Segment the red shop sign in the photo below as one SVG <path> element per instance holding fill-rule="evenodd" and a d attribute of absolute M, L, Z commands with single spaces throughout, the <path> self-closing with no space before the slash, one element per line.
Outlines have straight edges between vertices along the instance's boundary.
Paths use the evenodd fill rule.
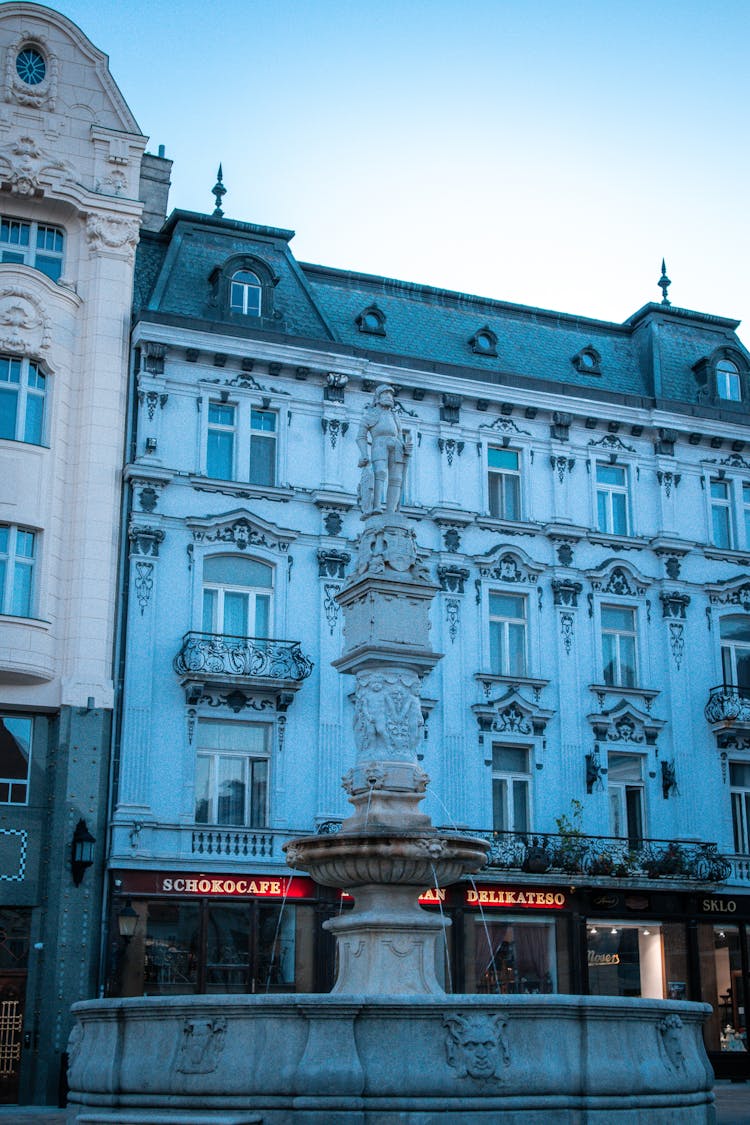
<path fill-rule="evenodd" d="M 512 888 L 482 885 L 467 887 L 465 893 L 465 904 L 471 906 L 485 906 L 499 908 L 546 909 L 563 909 L 566 904 L 566 896 L 563 892 L 556 890 L 525 887 L 521 888 Z"/>
<path fill-rule="evenodd" d="M 308 899 L 316 897 L 316 884 L 307 877 L 260 874 L 244 875 L 183 872 L 123 871 L 114 873 L 120 881 L 120 892 L 128 894 L 149 894 L 186 897 L 215 897 L 285 899 Z"/>

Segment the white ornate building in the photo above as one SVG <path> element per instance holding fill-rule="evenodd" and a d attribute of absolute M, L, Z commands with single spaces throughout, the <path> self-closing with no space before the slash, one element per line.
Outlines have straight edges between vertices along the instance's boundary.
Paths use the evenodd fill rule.
<path fill-rule="evenodd" d="M 36 4 L 5 3 L 0 8 L 0 1000 L 0 1102 L 56 1100 L 72 1001 L 96 994 L 101 943 L 101 881 L 106 849 L 106 818 L 113 695 L 113 650 L 118 557 L 120 480 L 127 394 L 128 328 L 135 251 L 143 206 L 139 199 L 142 155 L 146 141 L 109 72 L 106 58 L 67 18 Z M 152 159 L 152 179 L 164 162 Z"/>

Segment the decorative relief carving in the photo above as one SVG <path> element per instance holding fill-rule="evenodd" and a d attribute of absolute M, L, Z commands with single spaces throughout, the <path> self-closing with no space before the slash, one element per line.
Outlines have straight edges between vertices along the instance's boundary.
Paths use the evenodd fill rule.
<path fill-rule="evenodd" d="M 13 286 L 0 289 L 0 349 L 25 356 L 33 357 L 48 349 L 51 343 L 51 323 L 34 294 L 22 287 Z"/>
<path fill-rule="evenodd" d="M 484 423 L 479 426 L 479 430 L 485 429 L 508 433 L 513 433 L 527 436 L 531 436 L 530 432 L 519 428 L 512 418 L 504 415 L 500 415 L 490 423 Z"/>
<path fill-rule="evenodd" d="M 534 570 L 529 566 L 524 564 L 520 557 L 510 552 L 504 552 L 495 566 L 479 563 L 479 571 L 482 578 L 490 578 L 497 581 L 512 583 L 524 582 L 533 584 L 537 582 L 539 570 Z"/>
<path fill-rule="evenodd" d="M 662 760 L 661 764 L 662 784 L 662 790 L 664 799 L 668 799 L 670 795 L 678 793 L 676 777 L 676 769 L 674 759 L 670 760 Z"/>
<path fill-rule="evenodd" d="M 8 184 L 13 193 L 25 197 L 44 194 L 45 186 L 41 179 L 43 172 L 66 173 L 69 177 L 72 173 L 72 167 L 64 161 L 51 157 L 32 136 L 25 135 L 0 148 L 0 158 L 7 166 L 7 171 L 2 171 L 1 179 Z"/>
<path fill-rule="evenodd" d="M 611 450 L 621 450 L 633 453 L 635 452 L 635 448 L 624 443 L 615 433 L 608 433 L 603 435 L 601 439 L 590 439 L 588 443 L 589 447 L 598 447 Z"/>
<path fill-rule="evenodd" d="M 114 252 L 119 252 L 132 261 L 139 238 L 139 227 L 136 221 L 115 216 L 95 214 L 90 214 L 87 219 L 86 234 L 90 249 L 93 253 Z"/>
<path fill-rule="evenodd" d="M 97 181 L 95 189 L 97 193 L 109 195 L 120 196 L 124 195 L 128 188 L 128 180 L 126 175 L 118 169 L 113 169 L 107 176 Z"/>
<path fill-rule="evenodd" d="M 560 565 L 568 567 L 572 564 L 573 558 L 573 546 L 570 541 L 564 540 L 559 543 L 556 549 L 558 558 Z"/>
<path fill-rule="evenodd" d="M 553 602 L 555 606 L 573 607 L 577 607 L 578 603 L 578 596 L 582 591 L 582 583 L 567 579 L 552 579 L 551 585 L 553 593 Z"/>
<path fill-rule="evenodd" d="M 455 455 L 461 456 L 465 445 L 464 441 L 457 441 L 451 438 L 449 439 L 439 438 L 437 443 L 440 453 L 445 453 L 449 467 L 452 466 Z"/>
<path fill-rule="evenodd" d="M 657 470 L 657 478 L 660 485 L 664 488 L 666 496 L 669 498 L 673 487 L 676 489 L 681 480 L 681 474 L 668 471 Z"/>
<path fill-rule="evenodd" d="M 347 432 L 349 428 L 349 423 L 340 419 L 328 419 L 324 417 L 321 420 L 321 426 L 324 434 L 328 434 L 332 449 L 336 446 L 339 434 L 343 437 Z"/>
<path fill-rule="evenodd" d="M 448 632 L 451 642 L 454 643 L 457 635 L 460 624 L 460 602 L 456 599 L 448 599 L 446 602 L 446 616 L 448 627 Z"/>
<path fill-rule="evenodd" d="M 500 1015 L 466 1014 L 455 1013 L 444 1017 L 443 1024 L 447 1030 L 446 1047 L 448 1065 L 454 1069 L 459 1078 L 468 1077 L 482 1081 L 501 1080 L 503 1068 L 508 1067 L 511 1061 L 507 1038 L 507 1021 Z"/>
<path fill-rule="evenodd" d="M 735 588 L 722 593 L 714 590 L 709 593 L 709 600 L 712 605 L 734 605 L 739 606 L 746 612 L 750 612 L 750 583 L 747 582 Z M 707 613 L 711 612 L 707 609 Z"/>
<path fill-rule="evenodd" d="M 569 655 L 571 651 L 574 636 L 573 625 L 573 615 L 569 613 L 563 613 L 561 616 L 561 634 L 565 651 Z"/>
<path fill-rule="evenodd" d="M 164 371 L 164 362 L 167 351 L 167 345 L 153 341 L 143 341 L 141 345 L 141 351 L 144 370 L 152 374 L 162 374 Z"/>
<path fill-rule="evenodd" d="M 550 455 L 550 466 L 556 474 L 560 483 L 564 483 L 566 472 L 571 475 L 575 464 L 575 458 L 558 455 Z"/>
<path fill-rule="evenodd" d="M 667 1069 L 679 1072 L 685 1070 L 686 1064 L 683 1023 L 679 1016 L 675 1014 L 670 1014 L 661 1020 L 658 1025 L 659 1044 L 663 1061 Z"/>
<path fill-rule="evenodd" d="M 469 578 L 469 569 L 453 565 L 438 565 L 437 570 L 437 575 L 441 590 L 447 592 L 464 594 L 464 582 Z"/>
<path fill-rule="evenodd" d="M 627 571 L 623 568 L 618 566 L 613 568 L 605 582 L 603 577 L 592 577 L 592 587 L 596 590 L 609 595 L 634 597 L 645 595 L 646 586 L 636 580 L 634 576 L 629 577 Z"/>
<path fill-rule="evenodd" d="M 351 557 L 349 553 L 341 550 L 326 548 L 322 548 L 318 550 L 317 555 L 319 570 L 319 577 L 338 578 L 344 579 L 345 575 L 345 567 L 350 561 Z"/>
<path fill-rule="evenodd" d="M 19 104 L 39 109 L 43 107 L 54 111 L 56 102 L 58 78 L 58 60 L 47 39 L 36 31 L 22 30 L 14 42 L 7 47 L 5 65 L 5 80 L 4 101 L 16 100 Z M 16 59 L 20 50 L 29 45 L 39 48 L 45 59 L 46 72 L 42 81 L 33 86 L 22 81 L 16 70 Z"/>
<path fill-rule="evenodd" d="M 207 1074 L 215 1070 L 224 1047 L 227 1024 L 226 1018 L 217 1017 L 211 1020 L 185 1019 L 176 1067 L 177 1071 L 186 1074 Z"/>
<path fill-rule="evenodd" d="M 260 546 L 277 550 L 284 554 L 288 551 L 290 540 L 272 537 L 271 532 L 267 534 L 252 523 L 244 516 L 234 522 L 214 529 L 194 528 L 193 533 L 196 542 L 203 543 L 221 542 L 234 544 L 239 550 L 244 551 L 250 546 Z"/>
<path fill-rule="evenodd" d="M 673 591 L 669 591 L 658 594 L 662 603 L 663 618 L 686 619 L 686 608 L 690 602 L 690 596 L 686 594 Z"/>
<path fill-rule="evenodd" d="M 355 741 L 359 757 L 381 760 L 415 758 L 424 723 L 420 702 L 420 679 L 412 670 L 394 668 L 382 671 L 367 671 L 358 673 L 356 679 L 354 729 Z"/>
<path fill-rule="evenodd" d="M 153 421 L 157 405 L 159 405 L 162 410 L 168 400 L 168 394 L 154 391 L 147 391 L 139 390 L 138 395 L 138 400 L 141 405 L 145 404 L 148 418 L 149 421 Z"/>
<path fill-rule="evenodd" d="M 138 603 L 140 607 L 141 615 L 143 615 L 150 598 L 153 587 L 153 564 L 148 562 L 135 562 L 135 573 L 134 586 Z"/>
<path fill-rule="evenodd" d="M 326 378 L 326 384 L 324 388 L 324 397 L 325 401 L 343 403 L 344 401 L 344 394 L 349 378 L 346 374 L 334 372 L 328 372 Z"/>
<path fill-rule="evenodd" d="M 159 545 L 164 541 L 165 533 L 162 529 L 149 526 L 142 526 L 132 525 L 128 532 L 128 537 L 131 544 L 130 552 L 131 556 L 142 556 L 159 557 Z"/>
<path fill-rule="evenodd" d="M 333 635 L 338 620 L 339 606 L 335 596 L 340 592 L 342 586 L 332 583 L 324 583 L 324 611 L 331 635 Z"/>
<path fill-rule="evenodd" d="M 444 546 L 447 551 L 456 552 L 460 550 L 461 540 L 460 533 L 456 527 L 450 526 L 443 533 Z"/>
<path fill-rule="evenodd" d="M 337 536 L 341 533 L 343 525 L 343 521 L 339 512 L 335 510 L 329 510 L 324 517 L 324 525 L 327 534 L 331 536 Z"/>
<path fill-rule="evenodd" d="M 677 670 L 680 669 L 684 653 L 685 642 L 684 641 L 684 625 L 670 622 L 669 627 L 669 636 L 670 646 Z"/>

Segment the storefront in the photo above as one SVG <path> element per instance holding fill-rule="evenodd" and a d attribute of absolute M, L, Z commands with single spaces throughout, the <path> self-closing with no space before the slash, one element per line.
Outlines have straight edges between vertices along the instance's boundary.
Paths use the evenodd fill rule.
<path fill-rule="evenodd" d="M 706 1045 L 718 1076 L 750 1077 L 745 1000 L 750 962 L 750 896 L 704 896 L 646 886 L 627 890 L 486 882 L 460 884 L 419 896 L 424 909 L 441 912 L 450 923 L 436 969 L 447 991 L 459 993 L 543 994 L 554 993 L 702 1000 L 713 1006 L 706 1028 Z M 308 877 L 260 874 L 114 871 L 107 995 L 162 995 L 191 993 L 326 992 L 333 983 L 335 947 L 321 923 L 349 906 L 348 896 L 319 887 Z M 121 916 L 130 916 L 132 935 L 121 936 Z"/>

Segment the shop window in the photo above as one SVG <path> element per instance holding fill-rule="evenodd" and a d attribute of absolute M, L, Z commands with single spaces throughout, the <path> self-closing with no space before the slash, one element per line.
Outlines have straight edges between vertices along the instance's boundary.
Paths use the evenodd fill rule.
<path fill-rule="evenodd" d="M 250 724 L 210 721 L 201 721 L 198 725 L 195 789 L 195 819 L 198 824 L 259 828 L 268 825 L 268 765 L 271 727 L 266 724 Z"/>
<path fill-rule="evenodd" d="M 250 991 L 293 987 L 295 978 L 295 920 L 293 912 L 282 914 L 279 905 L 229 904 L 223 905 L 211 904 L 208 911 L 208 924 L 205 991 L 209 993 L 246 993 Z"/>
<path fill-rule="evenodd" d="M 713 1010 L 709 1015 L 704 1026 L 704 1034 L 707 1050 L 719 1052 L 747 1052 L 747 1028 L 745 994 L 743 979 L 739 927 L 735 925 L 719 925 L 699 924 L 698 937 L 702 999 L 710 1004 Z"/>
<path fill-rule="evenodd" d="M 0 804 L 28 804 L 33 723 L 31 718 L 10 714 L 0 714 Z"/>
<path fill-rule="evenodd" d="M 0 524 L 0 613 L 12 616 L 31 617 L 33 608 L 33 579 L 36 536 L 33 531 L 13 525 Z"/>
<path fill-rule="evenodd" d="M 634 608 L 609 605 L 601 605 L 601 621 L 603 672 L 604 683 L 610 686 L 633 687 L 637 682 L 637 668 L 636 653 L 637 645 L 636 612 Z"/>
<path fill-rule="evenodd" d="M 629 845 L 634 848 L 640 847 L 643 839 L 643 759 L 641 755 L 624 753 L 617 753 L 610 751 L 608 755 L 608 768 L 607 781 L 610 811 L 610 828 L 612 836 L 628 840 Z"/>
<path fill-rule="evenodd" d="M 666 995 L 666 985 L 664 973 L 664 944 L 661 924 L 656 923 L 636 924 L 607 920 L 589 924 L 587 931 L 587 951 L 589 990 L 592 995 L 657 998 L 662 1000 Z M 685 975 L 681 979 L 672 981 L 673 992 L 685 992 Z M 676 970 L 685 973 L 686 960 Z"/>
<path fill-rule="evenodd" d="M 750 697 L 750 621 L 746 616 L 731 615 L 720 618 L 721 655 L 723 682 L 725 686 L 736 688 L 742 697 Z"/>
<path fill-rule="evenodd" d="M 489 625 L 490 669 L 494 675 L 526 675 L 527 658 L 526 653 L 526 596 L 489 592 Z"/>
<path fill-rule="evenodd" d="M 489 447 L 487 453 L 489 513 L 494 518 L 510 520 L 521 520 L 521 490 L 520 453 L 515 450 L 493 447 Z"/>
<path fill-rule="evenodd" d="M 230 290 L 230 306 L 232 311 L 243 315 L 257 317 L 261 316 L 262 288 L 261 280 L 254 272 L 247 270 L 239 270 L 232 275 Z"/>
<path fill-rule="evenodd" d="M 19 220 L 3 216 L 0 220 L 0 263 L 22 263 L 37 269 L 54 281 L 58 281 L 62 272 L 65 236 L 62 229 L 52 226 Z"/>
<path fill-rule="evenodd" d="M 44 438 L 44 421 L 47 378 L 36 363 L 27 359 L 0 355 L 0 438 L 40 445 Z"/>
<path fill-rule="evenodd" d="M 202 632 L 227 636 L 265 638 L 270 637 L 273 576 L 273 568 L 259 561 L 236 556 L 219 555 L 205 557 L 203 568 L 203 607 Z"/>
<path fill-rule="evenodd" d="M 493 830 L 526 833 L 530 827 L 530 787 L 529 752 L 528 748 L 494 744 L 492 752 Z"/>
<path fill-rule="evenodd" d="M 745 855 L 750 854 L 750 764 L 746 763 L 732 762 L 729 764 L 730 794 L 732 811 L 734 850 L 736 854 Z"/>
<path fill-rule="evenodd" d="M 550 994 L 558 991 L 555 937 L 555 923 L 551 921 L 530 921 L 518 919 L 486 920 L 476 917 L 474 921 L 475 967 L 474 991 L 478 993 L 525 994 Z"/>
<path fill-rule="evenodd" d="M 600 533 L 627 536 L 630 532 L 628 474 L 625 467 L 599 461 L 596 465 L 597 526 Z"/>
<path fill-rule="evenodd" d="M 129 981 L 124 979 L 122 995 L 136 995 L 142 992 L 151 995 L 188 994 L 197 992 L 200 934 L 198 903 L 161 903 L 135 904 L 135 908 L 145 923 L 143 974 L 143 987 L 128 987 Z"/>
<path fill-rule="evenodd" d="M 715 368 L 716 378 L 716 391 L 719 399 L 740 402 L 742 397 L 740 373 L 736 364 L 726 358 L 718 361 Z"/>
<path fill-rule="evenodd" d="M 731 507 L 731 487 L 730 482 L 720 479 L 710 479 L 711 536 L 713 545 L 720 548 L 731 549 L 734 545 L 733 525 Z"/>

